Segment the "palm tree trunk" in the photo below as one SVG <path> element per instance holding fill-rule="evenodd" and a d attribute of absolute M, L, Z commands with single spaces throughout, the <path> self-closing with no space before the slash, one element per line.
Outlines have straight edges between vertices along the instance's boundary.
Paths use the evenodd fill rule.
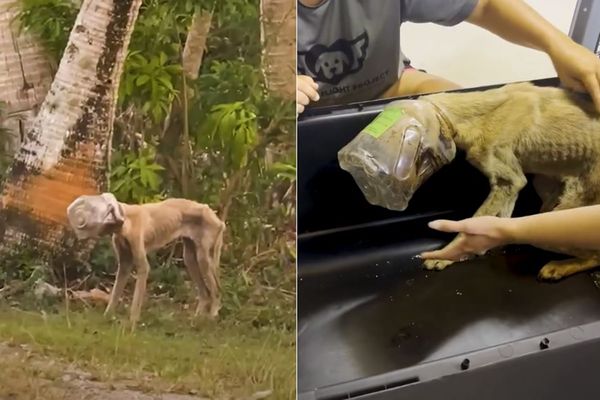
<path fill-rule="evenodd" d="M 124 60 L 133 28 L 142 0 L 84 0 L 81 7 L 54 80 L 47 96 L 27 135 L 27 139 L 12 163 L 3 191 L 3 208 L 0 213 L 0 242 L 4 250 L 19 249 L 19 245 L 26 244 L 42 257 L 50 257 L 51 262 L 72 260 L 78 255 L 85 255 L 91 246 L 75 246 L 66 218 L 66 207 L 77 197 L 84 194 L 94 194 L 106 190 L 116 98 Z"/>
<path fill-rule="evenodd" d="M 19 12 L 19 2 L 14 0 L 0 0 L 0 64 L 0 102 L 4 103 L 0 125 L 8 131 L 9 137 L 2 141 L 5 147 L 0 152 L 6 155 L 14 154 L 23 140 L 25 131 L 30 128 L 31 123 L 46 95 L 52 81 L 52 77 L 54 72 L 45 51 L 34 36 L 21 28 L 16 20 Z"/>
<path fill-rule="evenodd" d="M 191 25 L 189 29 L 182 56 L 182 66 L 187 78 L 193 80 L 197 79 L 200 67 L 201 66 L 208 36 L 211 26 L 213 11 L 204 10 L 200 10 L 194 14 Z"/>
<path fill-rule="evenodd" d="M 161 154 L 165 155 L 162 163 L 169 167 L 169 157 L 181 157 L 181 170 L 173 170 L 181 185 L 181 194 L 185 197 L 190 196 L 191 182 L 193 178 L 193 169 L 191 163 L 190 144 L 189 137 L 188 104 L 190 99 L 187 80 L 197 80 L 201 66 L 212 21 L 214 7 L 210 10 L 200 10 L 195 13 L 189 28 L 184 48 L 181 55 L 182 67 L 182 88 L 180 98 L 174 100 L 168 117 L 165 122 L 159 146 Z"/>
<path fill-rule="evenodd" d="M 296 0 L 261 0 L 261 41 L 263 49 L 262 54 L 262 68 L 267 88 L 274 95 L 283 99 L 292 101 L 295 99 L 296 71 Z"/>

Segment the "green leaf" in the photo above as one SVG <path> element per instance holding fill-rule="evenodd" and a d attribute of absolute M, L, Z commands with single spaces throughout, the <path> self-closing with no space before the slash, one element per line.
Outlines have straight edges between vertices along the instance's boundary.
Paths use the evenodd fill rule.
<path fill-rule="evenodd" d="M 151 101 L 154 103 L 158 102 L 159 98 L 159 95 L 158 86 L 156 82 L 156 80 L 152 80 L 151 83 Z"/>
<path fill-rule="evenodd" d="M 125 166 L 121 165 L 118 166 L 112 170 L 112 174 L 117 176 L 122 175 L 126 172 L 126 170 Z"/>
<path fill-rule="evenodd" d="M 154 163 L 152 164 L 148 164 L 146 168 L 152 171 L 161 171 L 165 170 L 165 168 L 159 164 Z"/>
<path fill-rule="evenodd" d="M 140 172 L 140 180 L 143 186 L 148 186 L 148 174 L 147 170 L 143 169 L 141 169 Z"/>
<path fill-rule="evenodd" d="M 155 122 L 158 123 L 162 118 L 162 111 L 160 106 L 156 106 L 152 108 L 152 115 Z"/>
<path fill-rule="evenodd" d="M 163 65 L 167 62 L 168 58 L 166 54 L 165 53 L 161 51 L 159 57 L 159 65 Z"/>
<path fill-rule="evenodd" d="M 152 190 L 158 190 L 160 186 L 160 178 L 157 174 L 151 173 L 148 174 L 148 179 L 149 185 Z"/>
<path fill-rule="evenodd" d="M 163 84 L 163 86 L 164 86 L 170 90 L 173 91 L 174 89 L 173 85 L 170 79 L 170 77 L 163 75 L 159 75 L 158 77 L 157 75 L 157 80 Z"/>
<path fill-rule="evenodd" d="M 244 135 L 239 129 L 234 135 L 231 145 L 231 154 L 232 160 L 234 164 L 238 169 L 244 166 L 246 162 L 246 156 L 247 148 Z"/>
<path fill-rule="evenodd" d="M 133 93 L 134 83 L 134 77 L 131 75 L 127 75 L 125 78 L 125 94 L 129 96 L 130 95 Z"/>
<path fill-rule="evenodd" d="M 148 64 L 148 62 L 146 58 L 141 54 L 137 53 L 132 55 L 131 59 L 129 61 L 129 65 L 132 67 L 140 68 Z"/>
<path fill-rule="evenodd" d="M 220 126 L 223 118 L 226 115 L 222 113 L 212 113 L 208 118 L 205 128 L 205 132 L 208 137 L 212 140 L 216 140 L 216 136 Z"/>
<path fill-rule="evenodd" d="M 150 60 L 149 64 L 148 62 L 148 67 L 153 70 L 157 68 L 160 64 L 160 59 L 157 57 L 152 57 Z"/>
<path fill-rule="evenodd" d="M 143 85 L 149 81 L 150 80 L 150 76 L 146 75 L 140 75 L 136 80 L 136 84 L 138 87 Z"/>
<path fill-rule="evenodd" d="M 123 187 L 125 183 L 124 179 L 116 182 L 112 190 L 115 191 L 120 191 Z"/>
<path fill-rule="evenodd" d="M 237 122 L 236 117 L 234 113 L 227 113 L 222 119 L 218 131 L 220 137 L 224 147 L 226 146 L 226 140 L 230 140 L 230 138 L 234 135 L 234 131 L 236 127 Z"/>

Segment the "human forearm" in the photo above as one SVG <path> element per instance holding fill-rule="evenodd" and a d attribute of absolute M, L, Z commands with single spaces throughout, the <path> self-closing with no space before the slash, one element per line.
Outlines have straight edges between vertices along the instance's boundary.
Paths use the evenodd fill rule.
<path fill-rule="evenodd" d="M 570 40 L 568 36 L 556 28 L 522 0 L 479 0 L 479 3 L 467 21 L 484 28 L 510 42 L 543 51 L 550 54 L 555 47 L 559 46 L 564 42 Z"/>
<path fill-rule="evenodd" d="M 600 114 L 600 59 L 591 51 L 575 42 L 565 34 L 553 26 L 522 0 L 480 0 L 468 19 L 469 21 L 490 31 L 511 42 L 546 52 L 551 60 L 563 85 L 567 88 L 580 92 L 588 92 L 591 96 L 597 110 Z"/>
<path fill-rule="evenodd" d="M 503 219 L 501 230 L 506 242 L 511 243 L 524 243 L 544 247 L 561 248 L 600 249 L 600 205 L 564 210 L 538 214 L 519 218 Z"/>

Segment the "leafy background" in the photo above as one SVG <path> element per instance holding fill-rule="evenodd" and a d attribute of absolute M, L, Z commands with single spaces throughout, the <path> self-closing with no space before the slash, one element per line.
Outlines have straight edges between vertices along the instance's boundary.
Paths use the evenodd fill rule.
<path fill-rule="evenodd" d="M 250 304 L 256 306 L 254 315 L 247 317 L 257 320 L 259 324 L 274 324 L 290 330 L 295 329 L 295 116 L 293 103 L 280 100 L 267 92 L 261 70 L 261 50 L 258 0 L 197 1 L 187 0 L 145 0 L 135 26 L 118 94 L 118 107 L 114 130 L 110 180 L 110 189 L 122 202 L 141 203 L 171 197 L 185 197 L 209 204 L 228 223 L 221 269 L 224 297 L 223 314 L 238 313 Z M 21 27 L 38 35 L 54 64 L 58 65 L 81 2 L 70 0 L 24 0 L 19 19 Z M 199 77 L 193 81 L 184 78 L 181 57 L 192 15 L 200 8 L 213 11 L 213 20 Z M 152 292 L 157 296 L 184 297 L 186 281 L 181 264 L 179 244 L 175 244 L 152 256 Z M 114 262 L 108 241 L 102 241 L 78 278 L 86 287 L 109 286 L 114 272 Z M 1 277 L 4 281 L 28 277 L 36 267 L 35 263 L 22 258 L 11 263 L 5 262 Z"/>

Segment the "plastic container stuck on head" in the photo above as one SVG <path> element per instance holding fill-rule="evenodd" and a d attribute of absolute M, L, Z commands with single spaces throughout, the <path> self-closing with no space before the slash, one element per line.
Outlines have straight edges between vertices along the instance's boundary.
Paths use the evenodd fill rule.
<path fill-rule="evenodd" d="M 439 111 L 432 103 L 420 100 L 402 100 L 391 103 L 349 143 L 338 152 L 338 158 L 341 168 L 350 173 L 369 203 L 393 210 L 402 211 L 406 209 L 410 200 L 420 185 L 436 171 L 454 158 L 456 150 L 449 132 L 443 132 Z"/>

